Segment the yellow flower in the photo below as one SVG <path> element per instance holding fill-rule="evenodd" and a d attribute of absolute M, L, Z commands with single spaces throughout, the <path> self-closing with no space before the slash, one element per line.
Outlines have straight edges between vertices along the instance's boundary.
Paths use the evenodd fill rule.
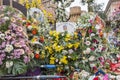
<path fill-rule="evenodd" d="M 37 0 L 37 3 L 38 5 L 41 4 L 41 0 Z"/>
<path fill-rule="evenodd" d="M 76 32 L 74 32 L 74 37 L 75 39 L 78 38 L 78 33 Z"/>
<path fill-rule="evenodd" d="M 67 32 L 65 39 L 65 41 L 69 41 L 71 39 L 71 35 L 68 33 Z"/>
<path fill-rule="evenodd" d="M 52 36 L 53 35 L 53 31 L 49 31 L 49 35 Z"/>
<path fill-rule="evenodd" d="M 44 49 L 41 53 L 41 58 L 44 59 L 45 57 L 45 53 Z"/>
<path fill-rule="evenodd" d="M 54 31 L 53 36 L 55 37 L 59 35 L 59 32 Z"/>
<path fill-rule="evenodd" d="M 26 6 L 27 10 L 28 9 L 30 8 L 30 4 L 27 2 L 25 6 Z"/>
<path fill-rule="evenodd" d="M 22 4 L 24 3 L 24 0 L 19 0 L 19 3 Z"/>
<path fill-rule="evenodd" d="M 56 45 L 58 46 L 55 47 L 55 51 L 58 52 L 62 51 L 64 48 L 63 46 Z"/>
<path fill-rule="evenodd" d="M 50 64 L 55 64 L 55 58 L 54 57 L 50 57 Z"/>
<path fill-rule="evenodd" d="M 50 54 L 54 53 L 53 52 L 52 48 L 47 46 L 46 48 L 45 46 L 46 51 L 47 49 Z"/>
<path fill-rule="evenodd" d="M 60 60 L 60 62 L 64 64 L 68 64 L 68 61 L 66 56 L 63 56 Z"/>
<path fill-rule="evenodd" d="M 34 42 L 38 41 L 38 38 L 37 37 L 33 37 L 31 41 L 31 42 L 35 43 Z"/>
<path fill-rule="evenodd" d="M 52 47 L 53 47 L 54 50 L 57 46 L 57 43 L 54 43 Z"/>
<path fill-rule="evenodd" d="M 47 16 L 47 11 L 45 10 L 43 10 L 44 15 Z"/>
<path fill-rule="evenodd" d="M 68 48 L 72 48 L 73 46 L 73 44 L 69 43 L 67 45 Z"/>
<path fill-rule="evenodd" d="M 66 42 L 70 40 L 70 38 L 65 38 L 65 40 Z"/>
<path fill-rule="evenodd" d="M 59 36 L 57 35 L 55 38 L 56 42 L 57 41 L 59 40 Z"/>
<path fill-rule="evenodd" d="M 80 43 L 78 42 L 77 41 L 74 45 L 75 48 L 78 48 Z"/>
<path fill-rule="evenodd" d="M 70 38 L 71 36 L 68 32 L 66 35 L 67 38 Z"/>

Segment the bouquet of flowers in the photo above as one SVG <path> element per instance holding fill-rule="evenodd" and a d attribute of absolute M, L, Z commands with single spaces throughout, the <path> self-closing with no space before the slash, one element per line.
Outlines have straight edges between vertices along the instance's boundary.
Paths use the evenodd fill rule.
<path fill-rule="evenodd" d="M 82 32 L 85 30 L 84 35 L 83 35 L 83 40 L 82 39 L 83 47 L 82 47 L 82 55 L 81 55 L 82 58 L 81 61 L 80 61 L 79 66 L 82 69 L 87 71 L 90 72 L 90 71 L 92 67 L 97 66 L 97 67 L 103 67 L 105 59 L 104 58 L 105 55 L 106 55 L 106 51 L 107 51 L 107 45 L 106 44 L 107 44 L 107 42 L 106 39 L 104 38 L 104 35 L 103 35 L 105 33 L 103 32 L 103 28 L 102 27 L 103 27 L 102 23 L 101 23 L 102 20 L 98 16 L 94 16 L 93 13 L 87 13 L 87 15 L 81 15 L 81 18 L 78 20 L 78 25 L 80 25 L 79 28 L 83 28 L 80 30 Z M 82 18 L 83 20 L 81 20 Z M 81 20 L 80 22 L 79 20 Z M 81 21 L 83 21 L 82 23 Z M 86 24 L 85 26 L 84 24 Z M 82 30 L 82 29 L 84 29 Z M 84 18 L 85 17 L 85 18 Z M 87 21 L 87 22 L 86 22 Z M 84 22 L 84 23 L 83 22 Z M 83 25 L 82 25 L 83 24 Z M 89 25 L 90 24 L 90 25 Z"/>
<path fill-rule="evenodd" d="M 27 70 L 28 64 L 31 60 L 32 56 L 32 52 L 31 51 L 28 43 L 28 39 L 26 34 L 24 30 L 23 21 L 22 23 L 21 13 L 17 11 L 10 7 L 2 6 L 0 6 L 0 13 L 1 11 L 0 16 L 0 75 L 12 74 L 15 75 L 21 74 L 26 72 Z"/>
<path fill-rule="evenodd" d="M 80 40 L 77 32 L 76 32 L 72 35 L 67 32 L 62 32 L 50 31 L 48 36 L 45 39 L 44 48 L 40 53 L 42 59 L 43 54 L 44 56 L 44 60 L 46 63 L 47 64 L 52 64 L 60 66 L 60 67 L 57 68 L 58 71 L 65 70 L 71 71 L 70 70 L 70 66 L 72 66 L 77 67 L 76 63 L 79 58 L 79 57 L 81 54 L 81 50 L 80 46 L 81 44 L 81 40 Z"/>

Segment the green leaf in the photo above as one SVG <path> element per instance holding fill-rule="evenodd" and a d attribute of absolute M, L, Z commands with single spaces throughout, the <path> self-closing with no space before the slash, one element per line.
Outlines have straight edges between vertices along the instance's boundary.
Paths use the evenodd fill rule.
<path fill-rule="evenodd" d="M 18 61 L 14 62 L 14 63 L 12 71 L 12 74 L 15 75 L 21 74 L 26 72 L 27 70 L 27 65 L 25 63 Z"/>

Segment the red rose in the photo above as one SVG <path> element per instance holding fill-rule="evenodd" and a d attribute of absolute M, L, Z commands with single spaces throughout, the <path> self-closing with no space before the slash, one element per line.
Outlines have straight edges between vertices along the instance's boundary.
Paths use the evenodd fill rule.
<path fill-rule="evenodd" d="M 32 32 L 33 35 L 36 35 L 37 33 L 37 29 L 33 29 Z"/>
<path fill-rule="evenodd" d="M 36 60 L 37 59 L 41 58 L 40 57 L 40 56 L 37 52 L 35 55 Z"/>
<path fill-rule="evenodd" d="M 91 47 L 91 50 L 94 51 L 96 49 L 93 47 Z"/>
<path fill-rule="evenodd" d="M 96 77 L 92 80 L 100 80 L 98 79 L 100 78 Z"/>

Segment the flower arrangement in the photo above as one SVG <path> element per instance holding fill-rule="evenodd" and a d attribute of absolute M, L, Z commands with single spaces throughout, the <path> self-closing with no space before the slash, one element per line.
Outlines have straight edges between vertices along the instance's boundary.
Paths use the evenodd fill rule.
<path fill-rule="evenodd" d="M 78 29 L 80 29 L 80 32 L 81 30 L 83 37 L 82 42 L 83 48 L 82 46 L 82 51 L 81 60 L 78 65 L 79 65 L 80 68 L 89 72 L 91 72 L 92 67 L 96 67 L 95 66 L 99 67 L 103 67 L 104 65 L 104 61 L 105 61 L 104 57 L 106 54 L 107 48 L 107 44 L 106 46 L 107 41 L 104 37 L 103 27 L 101 27 L 105 25 L 101 25 L 103 24 L 99 22 L 103 21 L 98 17 L 96 16 L 92 13 L 83 13 L 88 15 L 81 15 L 81 17 L 82 18 L 78 19 Z"/>
<path fill-rule="evenodd" d="M 44 55 L 45 57 L 43 58 L 47 58 L 43 60 L 46 60 L 47 64 L 61 65 L 63 70 L 65 69 L 69 70 L 70 66 L 75 66 L 75 62 L 78 60 L 79 56 L 80 54 L 81 56 L 81 47 L 80 49 L 81 42 L 79 38 L 78 33 L 76 33 L 76 32 L 72 35 L 66 32 L 60 32 L 62 33 L 54 31 L 50 31 L 49 34 L 49 36 L 45 38 L 45 42 L 44 46 L 45 46 L 43 50 L 42 49 L 40 56 L 41 54 L 42 56 L 44 51 Z"/>
<path fill-rule="evenodd" d="M 91 24 L 94 22 L 95 16 L 93 13 L 82 13 L 80 17 L 78 19 L 77 24 L 78 28 L 81 27 L 81 28 L 85 28 L 93 25 Z"/>
<path fill-rule="evenodd" d="M 24 27 L 22 22 L 21 13 L 16 10 L 12 9 L 14 8 L 4 6 L 0 6 L 0 13 L 1 11 L 0 16 L 1 14 L 0 19 L 0 75 L 12 74 L 15 75 L 21 74 L 26 72 L 27 70 L 28 64 L 31 60 L 32 53 L 29 46 L 28 41 L 27 35 L 26 34 L 24 30 Z"/>

